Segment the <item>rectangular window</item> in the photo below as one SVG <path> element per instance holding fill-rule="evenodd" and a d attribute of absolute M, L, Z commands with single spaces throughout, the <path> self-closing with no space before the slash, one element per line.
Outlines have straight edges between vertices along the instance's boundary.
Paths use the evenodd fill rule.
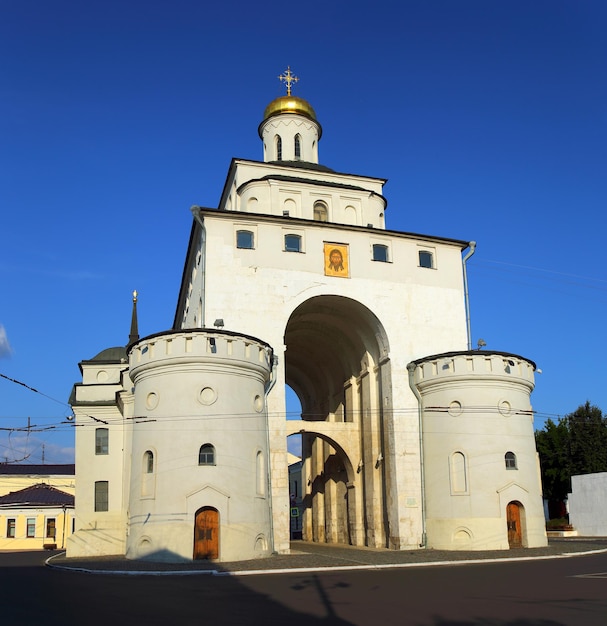
<path fill-rule="evenodd" d="M 109 452 L 109 430 L 106 428 L 97 428 L 95 432 L 95 455 L 107 455 Z"/>
<path fill-rule="evenodd" d="M 56 535 L 56 519 L 54 518 L 48 518 L 46 521 L 46 532 L 45 534 L 46 538 L 50 538 L 55 539 Z"/>
<path fill-rule="evenodd" d="M 432 269 L 434 267 L 433 256 L 432 252 L 428 251 L 419 251 L 419 266 L 424 268 L 428 268 Z"/>
<path fill-rule="evenodd" d="M 108 481 L 96 481 L 95 484 L 95 506 L 94 510 L 97 512 L 109 511 L 108 490 Z"/>
<path fill-rule="evenodd" d="M 250 231 L 243 230 L 239 230 L 236 234 L 236 240 L 237 248 L 244 249 L 254 249 L 254 233 Z"/>
<path fill-rule="evenodd" d="M 35 533 L 36 519 L 34 518 L 27 518 L 27 523 L 26 527 L 27 531 L 26 534 L 27 538 L 33 538 L 35 537 Z"/>
<path fill-rule="evenodd" d="M 8 519 L 7 520 L 7 524 L 6 537 L 9 538 L 15 538 L 16 521 L 14 518 L 10 518 Z"/>
<path fill-rule="evenodd" d="M 388 246 L 381 244 L 373 244 L 373 260 L 381 262 L 389 262 L 388 255 Z"/>
<path fill-rule="evenodd" d="M 294 234 L 286 234 L 284 238 L 285 246 L 285 251 L 292 252 L 301 252 L 301 236 Z"/>

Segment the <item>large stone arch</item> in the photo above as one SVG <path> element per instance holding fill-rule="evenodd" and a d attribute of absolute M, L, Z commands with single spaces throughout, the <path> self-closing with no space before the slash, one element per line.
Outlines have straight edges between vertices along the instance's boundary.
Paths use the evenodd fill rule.
<path fill-rule="evenodd" d="M 388 337 L 378 317 L 358 301 L 337 295 L 325 295 L 311 298 L 299 305 L 290 316 L 285 331 L 285 381 L 299 397 L 302 409 L 302 421 L 288 426 L 289 434 L 300 432 L 302 436 L 302 479 L 304 506 L 304 538 L 315 541 L 386 547 L 389 543 L 390 532 L 387 509 L 390 487 L 390 469 L 385 465 L 388 431 L 384 423 L 391 404 L 381 400 L 392 397 Z"/>

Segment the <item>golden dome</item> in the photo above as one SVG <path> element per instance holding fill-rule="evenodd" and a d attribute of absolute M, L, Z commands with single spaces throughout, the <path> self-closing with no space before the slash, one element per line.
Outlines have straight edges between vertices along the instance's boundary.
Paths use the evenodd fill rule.
<path fill-rule="evenodd" d="M 292 113 L 302 115 L 314 121 L 317 121 L 315 112 L 311 105 L 304 99 L 291 95 L 287 95 L 274 99 L 266 108 L 264 114 L 264 121 L 275 115 L 286 113 Z"/>

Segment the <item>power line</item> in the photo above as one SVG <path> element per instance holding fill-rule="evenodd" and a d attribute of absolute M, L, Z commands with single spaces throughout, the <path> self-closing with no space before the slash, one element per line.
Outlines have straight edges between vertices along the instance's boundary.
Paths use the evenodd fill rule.
<path fill-rule="evenodd" d="M 0 374 L 0 378 L 3 378 L 9 381 L 24 387 L 29 390 L 36 393 L 41 395 L 52 401 L 62 405 L 62 406 L 66 406 L 71 409 L 70 405 L 64 402 L 50 396 L 25 383 L 7 376 L 1 373 Z"/>

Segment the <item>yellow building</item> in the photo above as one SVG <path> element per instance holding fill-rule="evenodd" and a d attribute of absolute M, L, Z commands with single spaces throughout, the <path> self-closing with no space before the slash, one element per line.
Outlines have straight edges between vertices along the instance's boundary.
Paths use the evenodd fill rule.
<path fill-rule="evenodd" d="M 74 496 L 44 483 L 39 483 L 0 497 L 0 550 L 31 550 L 64 548 L 66 538 L 72 533 L 74 513 Z"/>
<path fill-rule="evenodd" d="M 61 548 L 65 547 L 65 537 L 69 536 L 73 530 L 75 482 L 75 464 L 30 464 L 18 465 L 1 463 L 0 468 L 0 550 L 21 550 L 42 549 L 46 546 Z"/>

